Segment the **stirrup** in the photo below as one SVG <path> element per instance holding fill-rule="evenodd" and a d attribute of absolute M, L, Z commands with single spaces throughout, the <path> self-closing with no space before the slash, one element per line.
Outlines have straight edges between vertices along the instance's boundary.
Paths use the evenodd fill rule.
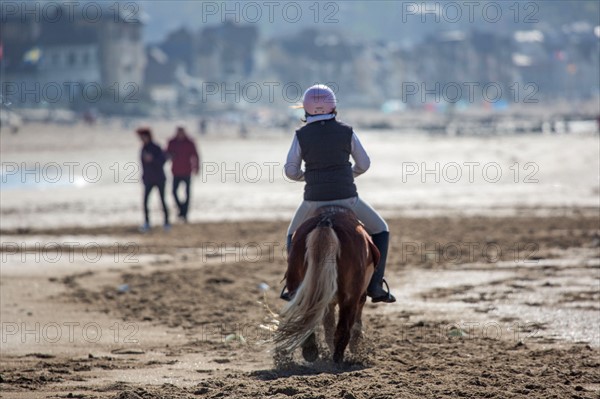
<path fill-rule="evenodd" d="M 383 302 L 388 303 L 392 303 L 396 302 L 396 298 L 390 293 L 390 289 L 388 284 L 386 280 L 382 278 L 382 287 L 383 289 L 383 284 L 385 284 L 386 290 L 385 288 L 386 294 L 378 297 L 372 297 L 371 303 L 378 303 Z"/>

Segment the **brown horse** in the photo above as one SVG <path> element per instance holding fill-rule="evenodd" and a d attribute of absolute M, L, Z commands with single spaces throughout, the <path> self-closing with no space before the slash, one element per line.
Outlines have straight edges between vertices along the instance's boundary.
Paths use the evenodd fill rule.
<path fill-rule="evenodd" d="M 287 286 L 293 297 L 280 313 L 281 321 L 275 339 L 277 354 L 291 354 L 296 347 L 302 346 L 304 358 L 308 361 L 315 361 L 319 355 L 315 337 L 315 331 L 319 323 L 323 321 L 325 332 L 325 339 L 336 363 L 342 362 L 345 350 L 349 342 L 352 352 L 356 349 L 360 339 L 362 329 L 361 318 L 363 306 L 366 300 L 366 290 L 380 255 L 368 234 L 351 210 L 337 206 L 326 206 L 317 210 L 316 215 L 303 223 L 294 235 L 286 274 Z M 339 307 L 339 319 L 334 333 L 336 303 Z"/>

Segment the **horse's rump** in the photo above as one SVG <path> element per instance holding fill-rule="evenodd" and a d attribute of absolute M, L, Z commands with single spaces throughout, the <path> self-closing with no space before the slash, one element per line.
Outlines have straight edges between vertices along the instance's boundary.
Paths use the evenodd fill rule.
<path fill-rule="evenodd" d="M 314 230 L 321 221 L 326 218 L 330 220 L 333 229 L 343 249 L 340 255 L 339 264 L 348 267 L 355 264 L 354 260 L 367 259 L 374 265 L 378 264 L 380 255 L 378 250 L 355 214 L 350 209 L 338 206 L 325 206 L 318 209 L 313 216 L 304 222 L 294 234 L 291 249 L 288 260 L 288 268 L 286 274 L 286 284 L 290 292 L 294 292 L 302 281 L 306 272 L 305 252 L 306 248 L 306 240 L 309 233 Z"/>

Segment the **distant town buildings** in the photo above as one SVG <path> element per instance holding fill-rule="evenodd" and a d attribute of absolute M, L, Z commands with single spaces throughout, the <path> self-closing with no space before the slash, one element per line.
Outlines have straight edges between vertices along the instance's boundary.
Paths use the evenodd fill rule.
<path fill-rule="evenodd" d="M 36 8 L 37 12 L 19 12 L 2 15 L 0 38 L 3 50 L 0 65 L 2 71 L 3 93 L 12 95 L 12 102 L 36 105 L 45 102 L 57 103 L 69 106 L 78 103 L 75 99 L 85 97 L 92 103 L 104 100 L 122 98 L 141 90 L 146 63 L 142 37 L 143 22 L 138 18 L 123 14 L 119 10 L 102 7 L 87 15 L 57 6 L 53 8 Z"/>
<path fill-rule="evenodd" d="M 146 89 L 152 98 L 167 106 L 193 109 L 201 111 L 208 108 L 205 91 L 209 86 L 212 91 L 236 90 L 236 82 L 240 87 L 256 75 L 255 60 L 258 44 L 258 29 L 254 26 L 243 26 L 228 22 L 220 25 L 206 27 L 195 32 L 185 28 L 178 29 L 169 34 L 162 43 L 146 47 L 148 63 L 145 75 Z M 220 101 L 221 93 L 216 93 L 213 108 L 224 108 L 226 101 Z M 242 95 L 237 95 L 240 103 Z M 232 96 L 234 105 L 236 96 Z"/>
<path fill-rule="evenodd" d="M 242 25 L 229 22 L 203 27 L 196 31 L 183 27 L 173 30 L 162 42 L 148 45 L 143 44 L 143 18 L 103 7 L 103 16 L 92 21 L 88 18 L 63 19 L 58 23 L 49 21 L 52 16 L 18 15 L 3 16 L 0 32 L 3 96 L 11 95 L 13 103 L 34 103 L 38 100 L 32 92 L 35 85 L 88 86 L 88 92 L 73 91 L 89 101 L 95 87 L 101 88 L 105 97 L 135 100 L 136 105 L 145 104 L 145 109 L 166 112 L 200 112 L 244 107 L 253 104 L 286 107 L 299 100 L 303 88 L 318 82 L 330 84 L 340 93 L 345 106 L 380 107 L 384 104 L 403 104 L 401 108 L 436 105 L 469 106 L 486 102 L 503 104 L 583 98 L 598 97 L 599 77 L 600 29 L 585 23 L 517 31 L 510 34 L 478 30 L 448 30 L 429 35 L 411 47 L 400 47 L 401 37 L 375 41 L 363 40 L 335 29 L 302 29 L 293 34 L 263 38 L 257 25 Z M 97 106 L 108 112 L 126 112 L 131 109 L 96 100 Z M 72 108 L 78 106 L 63 93 L 61 102 Z"/>

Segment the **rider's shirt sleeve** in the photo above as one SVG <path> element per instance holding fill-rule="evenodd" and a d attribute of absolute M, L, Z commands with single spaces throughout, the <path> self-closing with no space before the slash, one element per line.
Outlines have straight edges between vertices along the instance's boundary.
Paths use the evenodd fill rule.
<path fill-rule="evenodd" d="M 351 145 L 351 155 L 354 161 L 353 170 L 354 178 L 364 173 L 369 169 L 370 165 L 370 159 L 369 157 L 357 136 L 356 133 L 353 133 Z"/>
<path fill-rule="evenodd" d="M 300 145 L 296 135 L 294 139 L 288 153 L 286 163 L 284 167 L 286 176 L 291 180 L 300 181 L 304 181 L 304 173 L 301 167 L 302 161 Z"/>

